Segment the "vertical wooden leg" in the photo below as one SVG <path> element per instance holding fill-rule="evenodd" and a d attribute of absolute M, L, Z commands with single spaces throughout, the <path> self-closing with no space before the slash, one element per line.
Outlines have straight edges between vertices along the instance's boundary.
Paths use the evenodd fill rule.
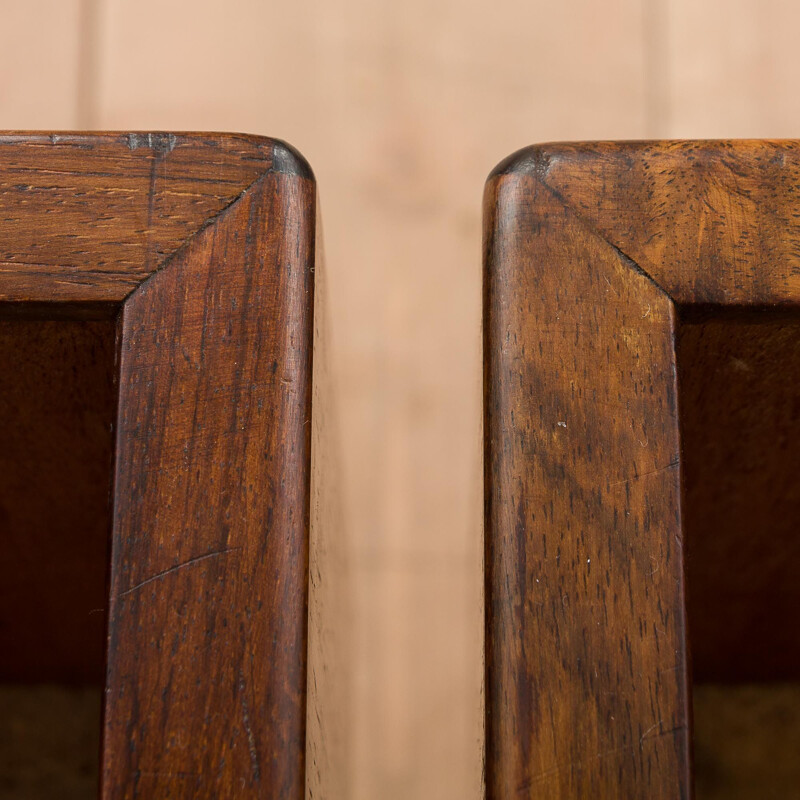
<path fill-rule="evenodd" d="M 690 796 L 688 712 L 682 545 L 679 506 L 679 443 L 673 339 L 673 306 L 668 296 L 619 252 L 578 219 L 557 196 L 538 181 L 535 168 L 523 161 L 510 163 L 489 180 L 486 197 L 485 370 L 486 589 L 486 796 L 492 800 L 516 798 L 673 798 Z"/>
<path fill-rule="evenodd" d="M 311 317 L 313 298 L 314 186 L 303 175 L 272 172 L 265 176 L 126 299 L 119 321 L 119 404 L 117 418 L 103 774 L 103 797 L 301 798 L 304 794 L 309 467 L 310 463 Z"/>

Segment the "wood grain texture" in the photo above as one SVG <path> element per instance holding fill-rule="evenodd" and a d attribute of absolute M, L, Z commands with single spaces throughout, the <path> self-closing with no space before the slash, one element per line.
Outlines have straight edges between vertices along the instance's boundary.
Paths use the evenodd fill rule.
<path fill-rule="evenodd" d="M 283 168 L 268 141 L 248 136 L 213 137 L 164 133 L 94 134 L 10 134 L 0 137 L 0 304 L 69 303 L 107 314 L 199 230 L 236 199 L 266 171 Z"/>
<path fill-rule="evenodd" d="M 800 221 L 795 210 L 800 174 L 800 143 L 792 141 L 685 141 L 667 142 L 556 144 L 522 150 L 512 158 L 531 169 L 607 241 L 627 255 L 679 304 L 795 304 L 800 293 Z"/>
<path fill-rule="evenodd" d="M 487 185 L 485 335 L 486 393 L 486 789 L 488 798 L 688 797 L 688 706 L 682 587 L 683 567 L 679 509 L 677 389 L 672 344 L 674 307 L 663 292 L 583 223 L 533 175 L 523 169 L 494 176 Z"/>
<path fill-rule="evenodd" d="M 527 148 L 501 163 L 487 182 L 485 264 L 486 476 L 487 796 L 689 796 L 687 657 L 690 629 L 696 679 L 707 680 L 796 678 L 799 640 L 790 619 L 800 558 L 795 540 L 797 493 L 794 479 L 798 432 L 795 343 L 800 299 L 800 267 L 795 203 L 798 145 L 793 142 L 724 141 L 557 144 Z M 684 621 L 684 561 L 688 567 L 689 629 Z M 626 555 L 611 548 L 619 539 L 629 549 Z M 679 504 L 678 473 L 685 483 Z"/>
<path fill-rule="evenodd" d="M 304 790 L 308 503 L 314 186 L 307 179 L 275 175 L 263 179 L 124 304 L 120 325 L 120 390 L 117 428 L 114 524 L 110 586 L 108 671 L 105 722 L 104 792 L 107 797 L 303 797 Z M 155 717 L 151 698 L 159 698 L 157 736 L 149 733 Z"/>
<path fill-rule="evenodd" d="M 302 157 L 281 141 L 232 135 L 129 134 L 125 135 L 11 135 L 1 139 L 0 230 L 5 266 L 0 278 L 6 315 L 60 318 L 115 313 L 115 420 L 101 792 L 103 798 L 192 798 L 303 797 L 305 789 L 306 676 L 313 289 L 316 202 L 314 177 Z M 11 320 L 8 325 L 42 326 L 44 322 Z M 83 330 L 114 323 L 82 322 Z"/>

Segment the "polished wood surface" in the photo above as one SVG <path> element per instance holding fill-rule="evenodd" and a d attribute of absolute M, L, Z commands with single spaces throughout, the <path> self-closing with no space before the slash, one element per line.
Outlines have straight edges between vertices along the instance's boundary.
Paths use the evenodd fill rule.
<path fill-rule="evenodd" d="M 796 304 L 800 288 L 800 224 L 793 209 L 800 171 L 800 141 L 680 141 L 666 142 L 567 144 L 528 149 L 515 156 L 600 235 L 632 260 L 677 303 L 727 305 Z"/>
<path fill-rule="evenodd" d="M 312 321 L 316 204 L 314 178 L 303 158 L 282 142 L 255 137 L 133 133 L 124 135 L 7 135 L 0 138 L 0 171 L 3 268 L 0 272 L 0 306 L 21 347 L 51 337 L 46 356 L 32 363 L 36 393 L 62 391 L 58 406 L 86 417 L 83 430 L 62 415 L 23 427 L 37 443 L 22 459 L 45 455 L 58 464 L 60 484 L 46 490 L 60 497 L 53 516 L 84 499 L 74 488 L 88 486 L 87 508 L 66 516 L 58 530 L 48 519 L 32 520 L 44 549 L 55 535 L 54 552 L 92 552 L 91 582 L 72 605 L 83 608 L 106 572 L 96 570 L 104 533 L 110 532 L 103 728 L 101 793 L 104 798 L 162 797 L 303 797 L 305 789 L 307 602 L 310 489 Z M 17 353 L 13 346 L 6 350 L 7 406 L 18 409 L 26 371 L 11 373 Z M 103 483 L 91 470 L 112 474 L 106 412 L 113 423 L 113 481 L 109 507 L 101 505 Z M 74 401 L 50 373 L 60 358 L 76 393 L 86 392 L 93 402 Z M 36 600 L 60 615 L 59 596 L 70 589 L 52 580 Z M 4 548 L 28 534 L 23 526 L 4 526 Z M 47 402 L 27 406 L 26 415 L 48 417 Z M 41 448 L 50 429 L 70 429 Z M 16 649 L 4 630 L 3 653 Z"/>
<path fill-rule="evenodd" d="M 793 202 L 800 152 L 795 142 L 558 143 L 525 149 L 500 164 L 487 183 L 485 202 L 486 779 L 488 797 L 687 797 L 691 796 L 688 653 L 692 644 L 695 680 L 798 678 L 798 638 L 790 619 L 800 555 L 796 546 L 797 492 L 792 459 L 799 441 L 793 373 L 800 287 Z"/>

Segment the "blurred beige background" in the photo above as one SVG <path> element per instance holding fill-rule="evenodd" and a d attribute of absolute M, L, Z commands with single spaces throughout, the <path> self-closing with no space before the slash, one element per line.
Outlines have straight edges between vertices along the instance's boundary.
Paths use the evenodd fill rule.
<path fill-rule="evenodd" d="M 551 139 L 798 135 L 800 67 L 795 41 L 800 8 L 789 0 L 605 0 L 492 0 L 284 0 L 0 0 L 0 128 L 234 130 L 287 138 L 308 157 L 319 180 L 325 231 L 334 373 L 337 383 L 344 512 L 353 603 L 348 774 L 351 796 L 357 800 L 464 800 L 481 794 L 481 722 L 480 206 L 483 180 L 496 161 L 524 144 Z"/>

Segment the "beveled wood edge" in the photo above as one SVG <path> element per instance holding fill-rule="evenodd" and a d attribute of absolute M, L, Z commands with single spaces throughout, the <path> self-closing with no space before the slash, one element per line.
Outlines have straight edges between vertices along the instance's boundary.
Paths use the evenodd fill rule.
<path fill-rule="evenodd" d="M 702 151 L 721 150 L 745 151 L 772 148 L 795 154 L 800 167 L 800 139 L 648 139 L 610 140 L 547 141 L 526 146 L 513 152 L 496 164 L 487 177 L 484 192 L 485 199 L 494 190 L 495 185 L 511 177 L 526 177 L 535 181 L 552 194 L 589 229 L 623 258 L 631 268 L 645 276 L 674 303 L 680 314 L 686 309 L 697 305 L 707 307 L 728 306 L 742 308 L 791 308 L 800 305 L 800 292 L 788 301 L 783 297 L 770 302 L 745 303 L 727 298 L 724 293 L 718 293 L 710 300 L 696 300 L 686 297 L 681 287 L 669 289 L 638 259 L 633 258 L 617 243 L 615 235 L 603 231 L 577 207 L 549 182 L 547 176 L 551 164 L 556 162 L 576 167 L 599 160 L 601 154 L 632 158 L 638 153 L 648 150 L 661 150 L 665 152 L 696 147 Z M 783 267 L 788 275 L 790 271 L 790 264 L 773 264 L 777 268 Z M 569 178 L 576 183 L 582 181 L 582 176 L 576 173 Z M 681 275 L 687 285 L 686 295 L 690 294 L 688 275 Z"/>
<path fill-rule="evenodd" d="M 306 227 L 298 217 L 284 219 L 285 229 L 304 238 L 313 257 L 316 245 L 316 182 L 309 164 L 293 147 L 279 140 L 256 137 L 243 137 L 270 147 L 270 156 L 258 173 L 233 200 L 208 218 L 131 288 L 127 287 L 111 300 L 94 303 L 80 303 L 48 295 L 40 300 L 10 301 L 0 305 L 0 316 L 42 319 L 71 319 L 116 318 L 118 355 L 122 342 L 126 311 L 137 305 L 147 305 L 149 298 L 142 294 L 148 288 L 160 292 L 162 301 L 170 304 L 170 297 L 154 279 L 169 277 L 169 269 L 177 260 L 190 261 L 195 257 L 187 252 L 202 237 L 220 232 L 237 210 L 246 211 L 243 200 L 257 202 L 278 184 L 286 191 L 275 202 L 288 208 L 297 202 L 297 195 L 311 195 L 306 218 L 311 224 Z M 303 310 L 296 318 L 302 329 L 293 339 L 287 335 L 281 355 L 302 377 L 297 383 L 286 380 L 286 395 L 297 393 L 293 431 L 306 442 L 285 458 L 304 477 L 294 485 L 302 503 L 298 516 L 302 517 L 305 534 L 302 557 L 295 567 L 301 577 L 295 582 L 297 599 L 303 603 L 302 620 L 295 628 L 302 639 L 302 658 L 294 658 L 293 669 L 299 674 L 298 713 L 293 716 L 292 728 L 300 731 L 301 744 L 290 753 L 298 769 L 289 764 L 289 758 L 278 759 L 287 762 L 285 770 L 300 774 L 300 781 L 305 779 L 308 634 L 308 557 L 310 514 L 311 447 L 308 421 L 311 414 L 311 391 L 313 360 L 314 274 L 313 266 L 287 278 L 287 294 L 292 311 Z M 68 136 L 71 141 L 92 143 L 106 135 L 134 147 L 168 150 L 176 134 L 134 133 L 130 134 L 26 134 L 21 137 L 6 134 L 5 139 L 50 143 L 53 137 Z M 110 539 L 113 543 L 119 515 L 116 508 L 118 489 L 120 439 L 119 420 L 121 361 L 118 357 L 116 365 L 116 397 L 113 478 L 110 498 L 112 506 Z M 269 229 L 261 216 L 251 216 L 249 229 L 258 228 L 261 236 Z M 238 271 L 246 271 L 252 261 L 236 259 L 233 263 Z M 103 747 L 109 747 L 105 708 L 103 714 Z M 249 308 L 251 318 L 264 312 L 257 305 Z M 245 227 L 241 240 L 244 248 L 251 247 Z M 259 259 L 257 245 L 251 249 L 251 259 Z M 109 641 L 111 601 L 106 636 Z M 292 660 L 292 653 L 286 650 L 284 660 Z M 112 793 L 128 792 L 127 785 Z M 194 287 L 188 286 L 185 294 L 194 293 Z M 272 660 L 272 664 L 280 672 L 280 664 Z M 256 720 L 253 725 L 263 725 L 265 720 Z M 106 793 L 111 796 L 109 786 L 103 783 Z M 245 727 L 249 729 L 250 721 L 245 717 Z M 258 778 L 259 767 L 256 759 L 255 768 Z M 301 796 L 301 790 L 290 796 Z"/>
<path fill-rule="evenodd" d="M 132 280 L 130 273 L 119 271 L 119 284 L 110 296 L 102 299 L 76 301 L 72 298 L 55 296 L 49 291 L 20 300 L 0 300 L 0 318 L 20 319 L 65 320 L 71 319 L 94 320 L 114 319 L 126 301 L 153 275 L 168 267 L 172 259 L 190 245 L 193 238 L 218 221 L 247 194 L 269 175 L 280 174 L 311 182 L 316 188 L 316 179 L 312 168 L 306 158 L 292 145 L 281 139 L 251 134 L 221 132 L 171 131 L 65 131 L 55 132 L 7 130 L 0 132 L 0 145 L 7 144 L 55 145 L 64 143 L 87 147 L 105 142 L 125 145 L 132 151 L 141 148 L 149 148 L 158 156 L 172 151 L 181 140 L 243 142 L 268 150 L 269 158 L 265 157 L 263 169 L 232 201 L 208 218 L 149 272 Z M 113 280 L 115 272 L 109 269 L 105 274 Z"/>
<path fill-rule="evenodd" d="M 264 172 L 274 172 L 296 176 L 314 181 L 314 172 L 306 158 L 294 146 L 279 138 L 238 132 L 138 130 L 68 131 L 0 130 L 0 144 L 56 144 L 63 143 L 89 146 L 104 141 L 126 144 L 130 150 L 146 147 L 160 153 L 172 151 L 180 139 L 202 142 L 237 141 L 271 149 L 271 162 Z"/>

